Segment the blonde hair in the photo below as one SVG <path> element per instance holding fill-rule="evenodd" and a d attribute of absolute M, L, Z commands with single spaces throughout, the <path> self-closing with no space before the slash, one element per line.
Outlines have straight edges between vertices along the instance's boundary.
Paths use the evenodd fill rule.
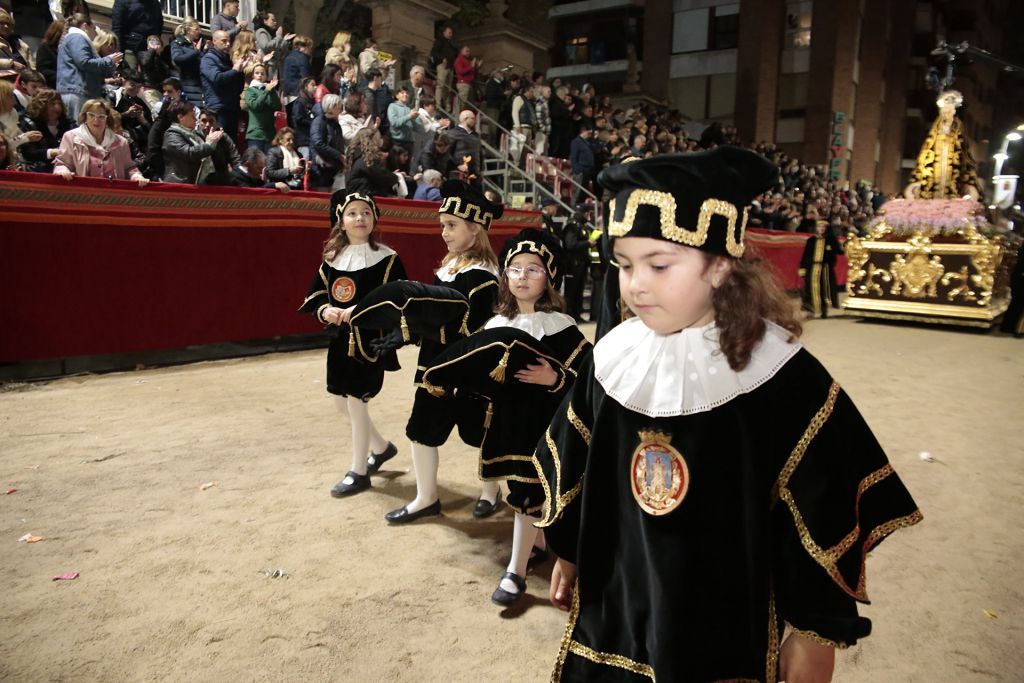
<path fill-rule="evenodd" d="M 467 225 L 474 225 L 479 229 L 475 236 L 474 244 L 464 251 L 459 253 L 447 253 L 441 262 L 440 269 L 448 268 L 453 271 L 458 271 L 473 265 L 489 265 L 498 268 L 498 260 L 490 243 L 486 230 L 481 225 L 453 215 L 454 218 L 464 221 Z"/>
<path fill-rule="evenodd" d="M 186 31 L 194 25 L 198 25 L 199 23 L 194 17 L 186 16 L 182 22 L 174 29 L 174 36 L 181 36 L 185 35 Z"/>
<path fill-rule="evenodd" d="M 103 110 L 106 115 L 111 127 L 113 122 L 115 111 L 112 106 L 107 100 L 100 98 L 95 98 L 86 101 L 81 107 L 78 119 L 79 123 L 86 123 L 88 118 L 87 114 L 92 111 L 98 108 Z"/>
<path fill-rule="evenodd" d="M 346 43 L 351 43 L 351 33 L 347 31 L 338 31 L 335 36 L 332 42 L 331 47 L 341 50 L 343 50 Z"/>
<path fill-rule="evenodd" d="M 99 56 L 106 56 L 102 53 L 107 49 L 111 50 L 107 54 L 117 51 L 118 45 L 117 36 L 102 29 L 96 28 L 96 36 L 92 43 L 93 48 Z"/>
<path fill-rule="evenodd" d="M 250 52 L 256 52 L 256 45 L 254 33 L 250 31 L 239 31 L 235 38 L 231 48 L 231 59 L 234 61 L 243 60 L 249 56 Z"/>

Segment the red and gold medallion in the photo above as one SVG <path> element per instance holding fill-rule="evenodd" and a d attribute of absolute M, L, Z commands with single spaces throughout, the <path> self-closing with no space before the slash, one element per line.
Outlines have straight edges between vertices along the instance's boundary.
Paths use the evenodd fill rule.
<path fill-rule="evenodd" d="M 356 292 L 356 286 L 353 280 L 348 277 L 340 277 L 333 282 L 331 290 L 332 298 L 338 302 L 345 303 L 353 299 Z"/>
<path fill-rule="evenodd" d="M 670 513 L 678 507 L 687 493 L 689 482 L 689 474 L 686 462 L 678 451 L 670 445 L 672 435 L 651 431 L 639 431 L 640 442 L 631 459 L 630 474 L 631 489 L 638 504 L 648 514 L 660 516 Z"/>

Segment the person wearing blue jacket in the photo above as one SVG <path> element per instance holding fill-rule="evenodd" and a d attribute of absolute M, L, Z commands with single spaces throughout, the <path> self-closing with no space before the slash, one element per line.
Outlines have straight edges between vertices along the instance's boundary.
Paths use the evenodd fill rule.
<path fill-rule="evenodd" d="M 311 57 L 313 50 L 313 40 L 307 36 L 297 34 L 292 41 L 292 50 L 284 57 L 282 71 L 282 94 L 287 102 L 294 100 L 300 93 L 300 84 L 304 78 L 311 76 L 312 72 L 311 63 Z"/>
<path fill-rule="evenodd" d="M 244 87 L 244 78 L 243 71 L 245 64 L 242 59 L 232 63 L 230 54 L 231 38 L 226 31 L 218 30 L 213 33 L 212 44 L 201 59 L 200 70 L 206 108 L 215 113 L 220 127 L 233 139 L 237 137 L 240 112 L 240 97 Z"/>
<path fill-rule="evenodd" d="M 57 90 L 60 94 L 70 120 L 77 121 L 82 104 L 87 100 L 103 97 L 104 79 L 115 74 L 116 66 L 121 62 L 122 54 L 118 51 L 106 57 L 99 57 L 91 42 L 95 35 L 96 28 L 87 14 L 75 13 L 67 21 L 67 33 L 58 48 L 57 67 Z"/>
<path fill-rule="evenodd" d="M 147 46 L 147 37 L 151 35 L 160 35 L 163 31 L 163 14 L 160 0 L 114 0 L 112 11 L 111 30 L 117 38 L 121 49 L 125 51 L 125 60 L 133 71 L 137 68 L 139 61 L 136 53 L 146 52 Z"/>
<path fill-rule="evenodd" d="M 200 69 L 204 46 L 204 41 L 202 37 L 202 27 L 194 18 L 181 23 L 176 29 L 174 38 L 171 43 L 171 60 L 179 70 L 179 78 L 187 99 L 198 106 L 203 106 L 204 100 Z"/>
<path fill-rule="evenodd" d="M 411 153 L 413 144 L 414 133 L 417 126 L 418 110 L 410 108 L 409 103 L 411 94 L 408 86 L 403 86 L 396 91 L 396 100 L 388 104 L 387 115 L 389 123 L 389 133 L 393 143 L 404 148 Z"/>

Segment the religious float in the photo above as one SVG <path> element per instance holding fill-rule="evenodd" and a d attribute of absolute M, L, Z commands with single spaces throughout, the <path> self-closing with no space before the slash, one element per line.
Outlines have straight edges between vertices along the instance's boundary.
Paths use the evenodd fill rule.
<path fill-rule="evenodd" d="M 854 314 L 868 317 L 989 328 L 1008 306 L 1010 276 L 1021 238 L 988 222 L 980 203 L 977 180 L 961 123 L 954 113 L 963 100 L 957 91 L 945 91 L 938 98 L 939 114 L 923 146 L 904 198 L 885 203 L 884 214 L 876 218 L 862 237 L 852 233 L 846 243 L 848 295 L 843 307 Z"/>

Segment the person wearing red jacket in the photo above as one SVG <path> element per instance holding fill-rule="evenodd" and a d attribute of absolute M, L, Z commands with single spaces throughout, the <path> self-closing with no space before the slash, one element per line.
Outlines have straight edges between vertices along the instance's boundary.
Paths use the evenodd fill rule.
<path fill-rule="evenodd" d="M 470 94 L 477 77 L 479 68 L 482 63 L 481 59 L 471 57 L 470 48 L 467 46 L 463 46 L 455 60 L 454 69 L 456 76 L 456 88 L 461 109 L 463 104 L 470 102 Z"/>

